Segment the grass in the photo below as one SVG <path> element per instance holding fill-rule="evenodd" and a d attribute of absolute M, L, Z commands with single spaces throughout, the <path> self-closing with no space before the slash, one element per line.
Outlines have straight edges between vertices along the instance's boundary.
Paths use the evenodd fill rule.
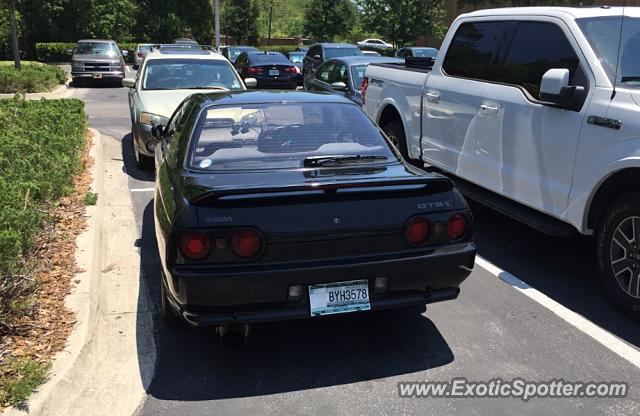
<path fill-rule="evenodd" d="M 89 206 L 93 206 L 96 205 L 98 197 L 98 194 L 96 193 L 91 192 L 87 192 L 84 199 L 85 205 Z"/>
<path fill-rule="evenodd" d="M 58 85 L 64 84 L 66 80 L 66 73 L 60 67 L 53 65 L 48 65 L 32 61 L 22 61 L 22 69 L 19 71 L 15 70 L 13 61 L 0 61 L 0 93 L 13 93 L 20 92 L 25 93 L 44 92 L 49 91 Z"/>
<path fill-rule="evenodd" d="M 5 365 L 2 369 L 0 381 L 0 405 L 5 406 L 24 402 L 34 390 L 46 380 L 47 373 L 51 367 L 49 363 L 44 364 L 29 358 L 24 358 L 17 360 L 12 360 Z"/>

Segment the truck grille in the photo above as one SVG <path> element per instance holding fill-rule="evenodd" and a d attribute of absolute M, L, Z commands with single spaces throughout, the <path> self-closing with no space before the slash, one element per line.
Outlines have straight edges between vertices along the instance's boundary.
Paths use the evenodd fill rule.
<path fill-rule="evenodd" d="M 84 66 L 84 71 L 106 72 L 115 71 L 120 71 L 121 69 L 120 64 L 114 63 L 84 63 L 83 68 Z"/>

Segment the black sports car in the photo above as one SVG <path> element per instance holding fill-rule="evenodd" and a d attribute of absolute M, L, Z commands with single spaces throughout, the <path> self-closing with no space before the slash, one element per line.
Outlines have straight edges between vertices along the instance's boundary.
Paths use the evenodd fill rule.
<path fill-rule="evenodd" d="M 460 286 L 473 268 L 476 249 L 471 238 L 472 216 L 465 201 L 448 178 L 419 170 L 403 162 L 379 128 L 352 102 L 336 95 L 299 92 L 257 92 L 196 94 L 186 99 L 177 109 L 166 128 L 153 127 L 154 135 L 161 140 L 156 152 L 157 173 L 154 206 L 156 234 L 162 265 L 162 304 L 167 319 L 182 318 L 193 325 L 221 325 L 313 317 L 323 315 L 427 304 L 457 298 Z"/>

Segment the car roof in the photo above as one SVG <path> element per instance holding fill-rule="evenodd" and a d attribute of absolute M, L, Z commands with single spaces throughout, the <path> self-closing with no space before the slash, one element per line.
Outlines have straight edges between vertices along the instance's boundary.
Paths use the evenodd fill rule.
<path fill-rule="evenodd" d="M 164 50 L 151 49 L 153 50 L 145 56 L 147 60 L 174 59 L 178 58 L 193 59 L 202 59 L 226 61 L 228 60 L 221 55 L 208 50 L 200 49 L 190 49 L 186 48 L 182 49 L 177 48 L 173 49 L 169 48 Z"/>
<path fill-rule="evenodd" d="M 459 18 L 468 17 L 503 16 L 551 16 L 563 18 L 574 18 L 572 19 L 591 17 L 616 16 L 620 16 L 624 13 L 626 16 L 635 17 L 640 17 L 640 7 L 614 7 L 604 6 L 582 7 L 548 7 L 517 7 L 501 8 L 480 10 L 460 15 Z"/>
<path fill-rule="evenodd" d="M 355 56 L 332 58 L 331 60 L 343 62 L 349 66 L 354 65 L 360 64 L 360 65 L 372 63 L 385 63 L 404 62 L 404 60 L 399 58 L 380 56 L 362 55 L 360 56 Z"/>
<path fill-rule="evenodd" d="M 416 50 L 438 50 L 437 48 L 433 47 L 419 47 L 416 46 L 412 47 L 403 47 L 399 49 Z"/>
<path fill-rule="evenodd" d="M 315 46 L 319 45 L 324 48 L 358 48 L 358 46 L 356 45 L 344 43 L 319 43 L 315 45 L 312 46 Z"/>
<path fill-rule="evenodd" d="M 272 103 L 341 103 L 355 105 L 351 100 L 339 95 L 329 93 L 325 93 L 298 91 L 240 91 L 223 94 L 217 93 L 198 93 L 191 96 L 191 99 L 195 101 L 200 107 L 206 107 L 213 104 L 218 105 L 234 105 L 249 104 Z"/>
<path fill-rule="evenodd" d="M 90 42 L 97 43 L 117 43 L 113 40 L 101 39 L 80 39 L 82 40 L 78 40 L 77 43 L 86 43 Z"/>
<path fill-rule="evenodd" d="M 238 45 L 236 46 L 228 46 L 226 47 L 230 49 L 232 48 L 237 49 L 241 49 L 253 51 L 255 50 L 255 51 L 259 50 L 255 47 L 251 46 Z"/>

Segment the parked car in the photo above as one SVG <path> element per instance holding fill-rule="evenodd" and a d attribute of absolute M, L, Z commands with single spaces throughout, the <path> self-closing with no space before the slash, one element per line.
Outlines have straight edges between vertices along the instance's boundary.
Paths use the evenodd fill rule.
<path fill-rule="evenodd" d="M 402 65 L 370 65 L 366 71 L 365 111 L 395 140 L 404 157 L 449 174 L 467 195 L 550 235 L 569 236 L 577 233 L 595 236 L 597 264 L 601 286 L 617 305 L 636 319 L 640 319 L 640 183 L 637 179 L 640 171 L 640 8 L 558 8 L 547 7 L 483 10 L 459 16 L 451 26 L 432 70 L 415 67 L 421 58 L 413 58 Z"/>
<path fill-rule="evenodd" d="M 195 45 L 199 45 L 197 41 L 189 38 L 176 38 L 178 39 L 174 39 L 173 43 L 176 44 Z"/>
<path fill-rule="evenodd" d="M 366 39 L 364 40 L 359 42 L 356 44 L 360 47 L 365 47 L 379 49 L 392 49 L 393 45 L 383 41 L 384 40 L 378 39 Z"/>
<path fill-rule="evenodd" d="M 355 45 L 338 43 L 320 43 L 312 46 L 307 52 L 303 60 L 303 80 L 305 89 L 308 89 L 308 85 L 313 78 L 317 69 L 327 60 L 333 58 L 345 56 L 357 56 L 362 55 L 362 51 Z"/>
<path fill-rule="evenodd" d="M 138 44 L 135 51 L 134 61 L 133 68 L 137 70 L 139 68 L 143 61 L 146 54 L 150 52 L 152 44 Z"/>
<path fill-rule="evenodd" d="M 251 52 L 258 51 L 258 49 L 254 47 L 248 46 L 221 46 L 220 49 L 220 53 L 225 57 L 233 64 L 241 53 L 246 52 Z"/>
<path fill-rule="evenodd" d="M 375 51 L 369 50 L 363 50 L 362 53 L 363 55 L 370 56 L 381 56 L 381 54 Z"/>
<path fill-rule="evenodd" d="M 257 51 L 255 52 L 243 52 L 237 58 L 234 66 L 243 79 L 250 78 L 257 79 L 257 88 L 271 88 L 296 89 L 299 75 L 299 69 L 281 53 L 277 52 L 265 52 Z"/>
<path fill-rule="evenodd" d="M 135 158 L 139 169 L 151 169 L 155 166 L 153 162 L 154 148 L 157 143 L 150 132 L 153 125 L 165 125 L 180 102 L 193 93 L 205 91 L 220 93 L 245 90 L 245 86 L 233 67 L 227 60 L 218 54 L 206 50 L 189 48 L 187 49 L 166 49 L 154 50 L 147 55 L 135 79 L 123 79 L 123 85 L 129 88 L 129 102 Z"/>
<path fill-rule="evenodd" d="M 303 61 L 305 54 L 305 52 L 299 52 L 293 51 L 295 52 L 289 52 L 288 54 L 288 58 L 291 62 L 293 65 L 297 67 L 299 71 L 297 79 L 297 85 L 299 86 L 303 84 L 303 78 L 302 73 L 303 65 Z"/>
<path fill-rule="evenodd" d="M 438 49 L 429 47 L 404 47 L 396 50 L 395 56 L 400 58 L 413 57 L 427 57 L 435 59 L 438 54 Z"/>
<path fill-rule="evenodd" d="M 471 236 L 472 218 L 469 208 L 450 180 L 438 174 L 427 173 L 404 163 L 376 126 L 357 105 L 341 97 L 301 92 L 257 92 L 192 95 L 179 106 L 166 127 L 153 128 L 161 144 L 156 147 L 157 169 L 154 204 L 156 235 L 161 264 L 161 308 L 168 322 L 185 321 L 194 326 L 221 325 L 220 334 L 235 329 L 247 334 L 238 324 L 314 317 L 420 305 L 457 298 L 461 284 L 472 270 L 476 250 Z"/>
<path fill-rule="evenodd" d="M 127 51 L 121 51 L 115 41 L 108 40 L 91 39 L 93 40 L 79 40 L 72 51 L 72 63 L 71 72 L 74 86 L 81 86 L 88 80 L 118 82 L 125 77 L 125 63 L 123 57 L 127 56 Z"/>
<path fill-rule="evenodd" d="M 399 58 L 367 56 L 353 56 L 351 57 L 334 58 L 327 61 L 317 70 L 313 79 L 309 84 L 308 91 L 318 91 L 329 92 L 343 96 L 360 105 L 362 104 L 362 83 L 367 66 L 371 63 L 400 63 L 405 62 Z"/>

